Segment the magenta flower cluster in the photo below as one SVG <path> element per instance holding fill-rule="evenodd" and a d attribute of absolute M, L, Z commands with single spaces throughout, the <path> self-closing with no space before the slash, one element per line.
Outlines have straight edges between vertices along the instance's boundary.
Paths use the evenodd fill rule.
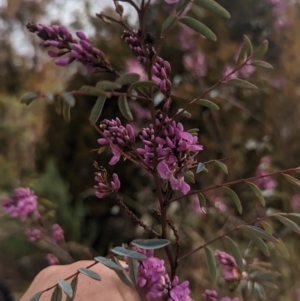
<path fill-rule="evenodd" d="M 277 184 L 277 182 L 273 179 L 270 177 L 262 177 L 264 178 L 259 178 L 255 180 L 256 184 L 260 189 L 265 190 L 271 190 L 276 188 Z M 256 176 L 263 176 L 267 175 L 271 165 L 271 161 L 270 157 L 266 156 L 261 158 L 260 164 L 257 169 L 256 172 Z"/>
<path fill-rule="evenodd" d="M 4 200 L 2 206 L 3 211 L 7 213 L 12 217 L 21 219 L 23 221 L 26 219 L 29 214 L 33 214 L 36 217 L 40 216 L 39 215 L 37 209 L 38 202 L 37 201 L 37 196 L 28 188 L 19 187 L 14 190 L 14 191 L 13 195 L 9 198 Z"/>
<path fill-rule="evenodd" d="M 218 295 L 218 293 L 216 291 L 212 290 L 206 290 L 202 295 L 202 296 L 205 300 L 212 301 L 219 301 Z M 223 297 L 220 301 L 239 301 L 239 297 L 238 299 L 237 297 L 232 299 L 229 297 Z"/>
<path fill-rule="evenodd" d="M 138 262 L 138 283 L 139 287 L 146 288 L 147 292 L 146 299 L 150 300 L 163 297 L 166 301 L 193 301 L 189 296 L 190 292 L 189 287 L 189 282 L 187 281 L 180 283 L 178 276 L 175 276 L 173 280 L 171 281 L 166 271 L 164 264 L 164 260 L 162 260 L 153 256 L 154 253 L 152 249 L 147 251 L 135 248 L 135 250 L 147 256 L 148 259 Z"/>
<path fill-rule="evenodd" d="M 119 180 L 118 175 L 114 173 L 113 176 L 113 180 L 109 183 L 108 184 L 106 171 L 99 171 L 95 173 L 95 180 L 98 184 L 93 187 L 96 189 L 95 196 L 101 199 L 106 196 L 117 192 L 120 188 L 121 184 Z"/>
<path fill-rule="evenodd" d="M 46 256 L 46 258 L 48 265 L 55 265 L 59 264 L 59 260 L 54 254 L 48 253 Z"/>
<path fill-rule="evenodd" d="M 216 251 L 214 255 L 219 264 L 222 266 L 223 274 L 225 281 L 230 282 L 241 279 L 241 273 L 239 269 L 233 256 L 230 255 L 225 252 L 220 251 Z"/>
<path fill-rule="evenodd" d="M 44 41 L 40 44 L 45 48 L 50 47 L 56 48 L 56 50 L 48 50 L 48 56 L 57 58 L 55 63 L 60 66 L 67 66 L 76 60 L 85 66 L 89 72 L 95 73 L 104 72 L 114 73 L 114 71 L 106 59 L 102 51 L 92 46 L 84 33 L 80 31 L 76 31 L 76 35 L 79 39 L 79 41 L 73 37 L 66 27 L 58 25 L 50 25 L 50 26 L 32 23 L 28 23 L 27 27 L 29 31 L 34 33 Z"/>
<path fill-rule="evenodd" d="M 143 65 L 151 64 L 151 80 L 158 85 L 160 90 L 166 97 L 170 96 L 172 84 L 168 78 L 171 72 L 171 65 L 160 57 L 156 55 L 156 51 L 153 45 L 154 40 L 148 33 L 145 39 L 145 48 L 142 47 L 141 38 L 142 40 L 141 32 L 137 30 L 130 31 L 124 31 L 122 38 L 129 46 L 132 51 L 138 56 L 137 58 Z"/>
<path fill-rule="evenodd" d="M 53 224 L 52 227 L 52 232 L 51 236 L 54 241 L 56 242 L 63 241 L 64 239 L 64 232 L 62 228 L 57 224 Z"/>
<path fill-rule="evenodd" d="M 192 135 L 184 130 L 183 126 L 181 123 L 170 120 L 170 118 L 164 116 L 162 112 L 157 112 L 155 128 L 152 124 L 148 128 L 144 128 L 139 135 L 144 144 L 144 148 L 138 148 L 137 150 L 143 157 L 145 161 L 148 165 L 153 166 L 154 162 L 153 160 L 156 152 L 158 159 L 157 171 L 162 179 L 169 182 L 173 190 L 178 190 L 185 194 L 190 190 L 190 186 L 184 181 L 184 174 L 187 170 L 195 165 L 195 153 L 203 150 L 203 146 L 198 144 L 198 137 Z M 155 129 L 157 133 L 156 139 L 154 135 Z"/>
<path fill-rule="evenodd" d="M 25 234 L 30 242 L 34 242 L 38 241 L 41 237 L 41 230 L 37 229 L 32 229 L 28 228 L 25 230 Z"/>

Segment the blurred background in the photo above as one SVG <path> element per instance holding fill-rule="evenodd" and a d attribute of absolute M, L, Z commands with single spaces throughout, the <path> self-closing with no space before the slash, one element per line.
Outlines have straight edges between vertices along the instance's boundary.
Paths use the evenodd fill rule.
<path fill-rule="evenodd" d="M 58 67 L 39 45 L 40 40 L 26 29 L 26 22 L 66 25 L 73 34 L 78 30 L 85 31 L 92 43 L 104 52 L 114 68 L 122 72 L 137 72 L 143 74 L 143 69 L 120 37 L 123 29 L 114 24 L 105 24 L 94 15 L 102 10 L 109 14 L 116 14 L 109 1 L 0 0 L 0 201 L 10 196 L 15 187 L 31 187 L 39 199 L 39 210 L 49 224 L 57 223 L 63 228 L 66 242 L 64 246 L 75 260 L 106 254 L 109 248 L 139 237 L 143 234 L 109 197 L 101 200 L 94 197 L 94 161 L 106 167 L 109 173 L 117 172 L 122 183 L 121 192 L 125 202 L 137 215 L 155 228 L 158 221 L 151 215 L 155 197 L 149 175 L 126 161 L 107 167 L 111 155 L 107 152 L 100 155 L 96 152 L 98 135 L 88 122 L 89 113 L 95 101 L 94 97 L 76 97 L 77 104 L 71 111 L 71 123 L 66 123 L 45 100 L 35 101 L 27 107 L 20 104 L 21 95 L 29 91 L 53 92 L 76 89 L 85 84 L 93 84 L 102 79 L 114 80 L 106 75 L 90 75 L 83 66 L 74 64 L 65 68 Z M 248 80 L 259 87 L 259 92 L 224 86 L 210 92 L 209 99 L 220 106 L 220 111 L 212 111 L 199 106 L 193 108 L 191 118 L 182 120 L 186 129 L 199 127 L 199 140 L 205 150 L 198 155 L 201 162 L 225 157 L 229 172 L 227 176 L 219 169 L 209 168 L 209 173 L 199 173 L 194 189 L 299 165 L 300 112 L 299 97 L 300 6 L 296 0 L 254 0 L 234 1 L 218 0 L 233 16 L 229 20 L 221 18 L 203 9 L 192 10 L 189 14 L 198 18 L 215 32 L 218 38 L 216 43 L 205 39 L 180 24 L 171 30 L 160 55 L 171 63 L 174 92 L 173 113 L 184 105 L 184 99 L 193 99 L 231 69 L 243 39 L 243 34 L 247 34 L 256 48 L 265 38 L 270 42 L 266 60 L 274 66 L 273 70 L 245 68 L 239 72 L 238 77 Z M 207 199 L 206 214 L 199 208 L 198 199 L 186 198 L 170 207 L 170 217 L 181 232 L 182 252 L 211 239 L 221 230 L 225 231 L 244 220 L 248 221 L 271 210 L 300 212 L 300 192 L 279 176 L 256 184 L 263 190 L 269 208 L 262 208 L 243 183 L 232 187 L 240 197 L 244 207 L 243 215 L 239 216 L 231 201 L 224 196 L 222 191 L 211 191 L 205 195 Z M 0 278 L 8 284 L 17 300 L 37 273 L 48 264 L 44 255 L 50 252 L 42 244 L 29 242 L 24 232 L 29 222 L 14 219 L 0 210 Z M 298 257 L 299 237 L 274 222 L 275 231 L 285 242 L 290 255 L 289 261 L 272 248 L 269 260 L 271 268 L 282 273 L 275 282 L 279 290 L 267 290 L 268 299 L 276 300 L 300 300 L 300 263 Z M 183 263 L 181 270 L 182 280 L 189 279 L 192 284 L 193 297 L 198 300 L 205 289 L 217 288 L 229 294 L 228 286 L 218 282 L 214 288 L 209 280 L 203 253 L 199 252 Z M 158 39 L 162 22 L 168 17 L 170 8 L 164 1 L 153 1 L 146 20 L 148 32 Z M 149 123 L 149 113 L 143 103 L 131 101 L 130 105 L 135 118 L 133 125 L 137 132 Z M 112 98 L 104 107 L 103 118 L 114 118 L 117 111 L 117 99 Z M 125 18 L 132 27 L 136 26 L 136 14 L 125 5 Z M 238 233 L 231 238 L 237 241 L 243 255 L 248 242 Z M 251 260 L 265 260 L 266 256 L 256 251 Z M 225 249 L 221 242 L 213 245 L 213 249 Z M 161 104 L 158 96 L 156 100 L 160 109 Z"/>

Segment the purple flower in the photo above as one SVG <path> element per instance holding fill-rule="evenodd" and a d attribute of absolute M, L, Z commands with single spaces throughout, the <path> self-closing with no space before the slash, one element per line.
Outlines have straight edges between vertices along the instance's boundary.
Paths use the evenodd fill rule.
<path fill-rule="evenodd" d="M 113 173 L 113 180 L 109 183 L 107 180 L 107 174 L 105 169 L 100 167 L 100 171 L 95 173 L 95 180 L 96 180 L 98 184 L 93 187 L 96 189 L 95 195 L 99 198 L 102 198 L 108 195 L 115 193 L 120 189 L 121 185 L 117 174 Z"/>
<path fill-rule="evenodd" d="M 65 240 L 64 239 L 64 232 L 62 228 L 57 224 L 53 224 L 52 227 L 52 234 L 51 236 L 53 240 L 57 242 Z"/>
<path fill-rule="evenodd" d="M 270 177 L 263 177 L 255 180 L 256 185 L 261 189 L 264 190 L 271 190 L 276 188 L 277 184 L 277 182 L 273 179 Z M 266 156 L 261 158 L 260 164 L 257 169 L 256 172 L 256 176 L 263 176 L 267 175 L 271 165 L 271 160 L 269 156 Z"/>
<path fill-rule="evenodd" d="M 193 300 L 189 297 L 190 292 L 189 285 L 189 281 L 185 281 L 180 284 L 179 285 L 179 280 L 178 276 L 175 276 L 170 286 L 170 283 L 169 286 L 169 295 L 167 299 L 167 301 L 189 301 Z M 166 283 L 168 284 L 169 280 L 170 282 L 168 275 L 166 275 Z"/>
<path fill-rule="evenodd" d="M 300 195 L 298 194 L 299 195 L 295 195 L 292 197 L 291 204 L 292 208 L 294 212 L 300 212 Z"/>
<path fill-rule="evenodd" d="M 38 241 L 41 237 L 41 230 L 37 229 L 32 229 L 28 228 L 25 230 L 25 234 L 30 242 L 34 242 Z"/>
<path fill-rule="evenodd" d="M 215 254 L 216 259 L 222 267 L 223 271 L 223 276 L 225 280 L 226 281 L 230 282 L 241 279 L 241 274 L 240 270 L 239 270 L 235 260 L 233 257 L 225 252 L 220 251 L 216 251 Z"/>
<path fill-rule="evenodd" d="M 212 290 L 205 290 L 205 291 L 202 295 L 202 296 L 205 300 L 212 301 L 218 301 L 218 293 L 216 291 Z"/>
<path fill-rule="evenodd" d="M 200 51 L 197 52 L 192 54 L 185 54 L 183 58 L 183 64 L 186 70 L 190 72 L 192 72 L 199 78 L 206 76 L 207 72 L 207 65 L 205 55 Z"/>
<path fill-rule="evenodd" d="M 50 253 L 49 252 L 46 256 L 46 259 L 48 263 L 48 265 L 55 265 L 59 264 L 59 259 L 54 255 Z"/>
<path fill-rule="evenodd" d="M 23 221 L 27 218 L 29 214 L 33 214 L 38 219 L 39 215 L 37 208 L 38 203 L 37 200 L 37 196 L 28 188 L 24 188 L 20 187 L 15 189 L 13 194 L 12 197 L 4 200 L 2 206 L 3 211 L 7 212 L 10 216 L 15 218 L 19 218 Z"/>

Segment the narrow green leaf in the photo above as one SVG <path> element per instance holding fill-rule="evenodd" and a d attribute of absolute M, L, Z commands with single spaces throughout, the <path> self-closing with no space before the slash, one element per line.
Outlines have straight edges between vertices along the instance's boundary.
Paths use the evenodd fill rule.
<path fill-rule="evenodd" d="M 63 280 L 57 280 L 58 284 L 65 294 L 71 298 L 73 297 L 73 290 L 71 286 L 67 281 Z"/>
<path fill-rule="evenodd" d="M 273 66 L 270 64 L 264 61 L 258 60 L 254 60 L 252 61 L 251 61 L 250 65 L 257 67 L 260 67 L 268 69 L 273 69 Z"/>
<path fill-rule="evenodd" d="M 100 96 L 97 100 L 93 107 L 91 112 L 90 115 L 89 119 L 92 124 L 96 124 L 96 123 L 100 117 L 101 114 L 106 100 L 106 97 Z"/>
<path fill-rule="evenodd" d="M 139 80 L 140 79 L 140 75 L 136 73 L 126 73 L 128 74 L 124 74 L 119 77 L 115 82 L 116 83 L 121 85 L 122 86 L 130 84 Z"/>
<path fill-rule="evenodd" d="M 263 285 L 264 283 L 264 287 L 265 286 L 274 290 L 278 290 L 278 286 L 273 283 L 268 281 L 264 281 Z"/>
<path fill-rule="evenodd" d="M 300 214 L 298 213 L 281 213 L 280 215 L 287 217 L 287 218 L 292 220 L 293 221 L 297 223 L 300 223 Z"/>
<path fill-rule="evenodd" d="M 265 291 L 262 285 L 256 282 L 254 284 L 254 292 L 263 299 L 265 300 L 266 298 Z"/>
<path fill-rule="evenodd" d="M 87 95 L 95 96 L 100 97 L 100 96 L 103 97 L 108 97 L 109 95 L 109 93 L 103 90 L 98 89 L 92 86 L 85 85 L 80 88 L 80 91 Z"/>
<path fill-rule="evenodd" d="M 98 256 L 99 257 L 95 257 L 94 260 L 101 263 L 107 267 L 113 270 L 122 270 L 123 268 L 123 267 L 118 265 L 111 260 L 108 259 L 104 257 Z"/>
<path fill-rule="evenodd" d="M 178 17 L 175 15 L 170 15 L 164 22 L 162 26 L 162 35 L 173 28 L 176 25 L 178 21 Z"/>
<path fill-rule="evenodd" d="M 70 122 L 71 118 L 70 116 L 70 112 L 71 108 L 69 104 L 65 102 L 63 102 L 63 107 L 62 112 L 63 118 L 64 118 L 66 122 Z"/>
<path fill-rule="evenodd" d="M 255 50 L 254 55 L 258 57 L 260 57 L 264 56 L 268 49 L 269 43 L 267 40 L 264 40 L 260 46 Z"/>
<path fill-rule="evenodd" d="M 63 106 L 63 101 L 61 97 L 60 96 L 56 96 L 54 101 L 55 107 L 55 109 L 58 115 L 61 115 Z"/>
<path fill-rule="evenodd" d="M 250 234 L 272 242 L 278 242 L 278 239 L 274 237 L 274 236 L 260 228 L 255 226 L 246 225 L 242 225 L 238 227 L 240 228 L 240 229 L 250 235 Z"/>
<path fill-rule="evenodd" d="M 199 163 L 198 163 L 196 171 L 196 173 L 198 173 L 202 172 L 205 168 L 205 164 L 201 162 Z"/>
<path fill-rule="evenodd" d="M 190 170 L 188 170 L 188 171 L 184 173 L 184 180 L 191 183 L 195 183 L 195 178 L 194 173 Z"/>
<path fill-rule="evenodd" d="M 131 258 L 127 258 L 129 270 L 129 275 L 131 280 L 135 286 L 137 285 L 138 281 L 138 261 L 135 259 Z"/>
<path fill-rule="evenodd" d="M 192 29 L 201 34 L 205 37 L 213 41 L 216 41 L 217 39 L 216 35 L 212 32 L 209 28 L 199 21 L 190 17 L 181 17 L 179 20 L 181 23 L 187 26 Z"/>
<path fill-rule="evenodd" d="M 133 89 L 142 88 L 146 88 L 157 87 L 157 84 L 152 81 L 139 81 L 134 83 L 130 86 L 129 90 Z"/>
<path fill-rule="evenodd" d="M 108 150 L 108 145 L 103 145 L 105 146 L 100 147 L 97 152 L 99 155 L 103 153 L 107 148 Z"/>
<path fill-rule="evenodd" d="M 176 12 L 178 12 L 186 8 L 186 7 L 190 2 L 192 0 L 179 0 L 176 5 Z"/>
<path fill-rule="evenodd" d="M 189 129 L 188 132 L 191 133 L 198 133 L 199 132 L 199 128 L 191 128 L 193 129 Z"/>
<path fill-rule="evenodd" d="M 60 287 L 58 286 L 57 285 L 53 292 L 51 296 L 51 301 L 61 301 L 62 299 L 62 291 Z"/>
<path fill-rule="evenodd" d="M 212 0 L 194 0 L 194 2 L 195 4 L 200 6 L 204 8 L 220 15 L 226 18 L 230 18 L 231 17 L 229 12 L 224 8 L 216 2 Z"/>
<path fill-rule="evenodd" d="M 111 251 L 116 254 L 119 255 L 132 258 L 139 260 L 143 260 L 147 259 L 147 256 L 144 255 L 135 251 L 130 250 L 126 249 L 123 247 L 116 247 L 111 250 Z"/>
<path fill-rule="evenodd" d="M 228 174 L 228 170 L 227 166 L 222 162 L 217 160 L 213 162 L 212 165 L 219 168 L 226 174 Z"/>
<path fill-rule="evenodd" d="M 253 84 L 247 81 L 240 79 L 230 79 L 227 81 L 227 85 L 228 84 L 232 86 L 248 89 L 254 90 L 258 90 L 257 86 L 256 86 Z"/>
<path fill-rule="evenodd" d="M 74 96 L 70 93 L 66 92 L 62 92 L 64 93 L 61 93 L 61 96 L 65 102 L 69 104 L 70 107 L 74 107 L 75 105 L 75 100 Z"/>
<path fill-rule="evenodd" d="M 287 174 L 282 174 L 286 179 L 288 181 L 292 184 L 298 187 L 299 189 L 300 187 L 300 181 L 292 176 L 291 176 Z"/>
<path fill-rule="evenodd" d="M 248 295 L 251 296 L 253 292 L 253 286 L 254 286 L 252 281 L 250 280 L 251 281 L 247 281 L 247 287 Z"/>
<path fill-rule="evenodd" d="M 189 112 L 185 110 L 183 113 L 181 113 L 181 115 L 187 118 L 190 118 L 192 116 L 190 112 L 189 114 Z M 179 112 L 182 112 L 184 110 L 181 108 L 179 108 L 178 111 Z"/>
<path fill-rule="evenodd" d="M 31 102 L 39 97 L 39 94 L 35 92 L 31 92 L 29 93 L 28 93 L 23 96 L 22 95 L 21 102 L 22 103 L 26 103 L 24 104 L 29 105 Z"/>
<path fill-rule="evenodd" d="M 116 273 L 122 282 L 131 287 L 132 287 L 136 286 L 134 284 L 129 277 L 127 273 L 124 269 L 123 267 L 121 271 L 117 270 L 115 270 Z M 121 266 L 121 265 L 117 258 L 113 257 L 113 259 L 117 265 Z"/>
<path fill-rule="evenodd" d="M 71 297 L 68 296 L 66 300 L 67 301 L 71 301 L 75 300 L 75 298 L 77 290 L 78 281 L 78 277 L 77 276 L 73 278 L 71 282 L 71 287 L 73 291 L 73 296 Z"/>
<path fill-rule="evenodd" d="M 101 279 L 100 275 L 96 272 L 88 269 L 86 268 L 78 268 L 78 271 L 83 274 L 87 276 L 96 280 L 100 281 Z"/>
<path fill-rule="evenodd" d="M 243 36 L 244 42 L 248 56 L 249 56 L 253 53 L 253 49 L 252 44 L 250 40 L 247 35 L 245 35 Z"/>
<path fill-rule="evenodd" d="M 33 295 L 29 301 L 38 301 L 42 294 L 42 292 L 40 292 L 36 293 L 34 296 Z"/>
<path fill-rule="evenodd" d="M 121 88 L 122 86 L 122 85 L 115 82 L 107 81 L 101 81 L 96 84 L 96 88 L 100 89 L 101 90 L 116 90 Z"/>
<path fill-rule="evenodd" d="M 54 94 L 52 93 L 47 92 L 46 94 L 45 92 L 45 97 L 48 102 L 48 103 L 52 104 L 54 101 Z"/>
<path fill-rule="evenodd" d="M 247 185 L 251 188 L 255 195 L 257 196 L 261 203 L 264 208 L 265 206 L 265 200 L 263 196 L 261 191 L 260 190 L 254 183 L 250 182 L 247 182 L 246 180 Z"/>
<path fill-rule="evenodd" d="M 217 273 L 216 263 L 214 254 L 212 250 L 208 247 L 203 248 L 205 249 L 206 258 L 208 270 L 209 270 L 209 273 L 213 281 L 215 281 Z"/>
<path fill-rule="evenodd" d="M 219 107 L 214 103 L 208 100 L 204 99 L 200 99 L 196 101 L 196 103 L 202 106 L 207 107 L 214 110 L 219 110 Z"/>
<path fill-rule="evenodd" d="M 300 234 L 300 229 L 298 225 L 294 222 L 289 219 L 284 217 L 281 215 L 275 215 L 275 218 L 278 220 L 283 224 L 295 232 L 299 234 Z"/>
<path fill-rule="evenodd" d="M 260 221 L 261 224 L 264 230 L 270 234 L 274 233 L 273 232 L 273 230 L 270 224 L 265 221 Z"/>
<path fill-rule="evenodd" d="M 133 116 L 130 109 L 127 101 L 127 97 L 125 96 L 120 96 L 118 99 L 118 103 L 119 109 L 124 118 L 131 121 L 133 120 Z"/>
<path fill-rule="evenodd" d="M 241 214 L 242 212 L 242 206 L 240 201 L 238 197 L 235 192 L 231 189 L 227 187 L 223 186 L 225 187 L 223 187 L 227 194 L 231 197 L 235 204 L 239 213 Z"/>
<path fill-rule="evenodd" d="M 206 206 L 206 200 L 205 196 L 201 193 L 199 193 L 198 196 L 199 201 L 201 209 L 202 208 Z"/>
<path fill-rule="evenodd" d="M 267 246 L 262 239 L 254 235 L 248 233 L 248 234 L 253 242 L 266 256 L 270 256 L 270 253 Z"/>
<path fill-rule="evenodd" d="M 137 240 L 132 241 L 131 244 L 141 249 L 149 250 L 153 250 L 162 248 L 170 244 L 170 241 L 165 239 L 148 239 L 144 240 L 140 239 L 135 239 Z"/>
<path fill-rule="evenodd" d="M 277 243 L 274 243 L 274 246 L 279 253 L 287 260 L 289 260 L 290 256 L 288 251 L 285 245 L 281 239 L 280 240 L 279 238 Z"/>
<path fill-rule="evenodd" d="M 247 54 L 246 56 L 247 51 L 246 46 L 247 45 L 243 44 L 239 51 L 239 53 L 236 60 L 236 66 L 237 66 L 244 62 L 246 58 Z"/>
<path fill-rule="evenodd" d="M 224 235 L 224 240 L 225 240 L 230 250 L 230 252 L 234 258 L 240 270 L 243 271 L 244 269 L 243 259 L 237 246 L 236 245 L 229 237 L 225 236 Z"/>

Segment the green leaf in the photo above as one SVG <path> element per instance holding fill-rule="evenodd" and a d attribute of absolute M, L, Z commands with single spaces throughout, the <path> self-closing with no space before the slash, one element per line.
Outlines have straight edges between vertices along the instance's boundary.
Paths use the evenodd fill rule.
<path fill-rule="evenodd" d="M 253 53 L 253 49 L 252 44 L 250 40 L 247 35 L 245 35 L 243 36 L 244 42 L 248 56 L 249 56 Z"/>
<path fill-rule="evenodd" d="M 290 219 L 295 222 L 300 223 L 300 214 L 298 213 L 282 213 L 280 214 L 288 218 L 289 219 Z"/>
<path fill-rule="evenodd" d="M 118 99 L 118 103 L 119 109 L 124 118 L 131 121 L 133 120 L 133 116 L 130 109 L 127 101 L 127 97 L 125 96 L 120 96 Z"/>
<path fill-rule="evenodd" d="M 282 174 L 286 179 L 288 181 L 292 184 L 298 187 L 299 189 L 300 187 L 300 181 L 292 176 L 291 176 L 287 174 Z"/>
<path fill-rule="evenodd" d="M 217 273 L 216 263 L 214 254 L 212 250 L 208 247 L 205 247 L 204 250 L 205 250 L 207 266 L 208 267 L 209 273 L 213 281 L 215 281 Z"/>
<path fill-rule="evenodd" d="M 100 281 L 101 279 L 100 275 L 96 272 L 88 269 L 86 268 L 78 268 L 78 271 L 83 274 L 87 276 L 96 280 Z"/>
<path fill-rule="evenodd" d="M 194 2 L 195 4 L 200 6 L 204 8 L 220 15 L 226 18 L 230 18 L 231 17 L 229 12 L 224 8 L 220 5 L 214 1 L 212 0 L 194 0 Z"/>
<path fill-rule="evenodd" d="M 254 60 L 252 61 L 251 61 L 250 65 L 257 67 L 260 67 L 268 69 L 273 69 L 273 66 L 270 64 L 264 61 L 258 60 Z"/>
<path fill-rule="evenodd" d="M 130 89 L 145 88 L 157 87 L 157 84 L 152 81 L 138 81 L 140 82 L 136 82 L 131 85 L 129 89 L 132 90 Z"/>
<path fill-rule="evenodd" d="M 131 244 L 141 249 L 149 250 L 153 250 L 162 248 L 170 244 L 170 241 L 165 239 L 149 239 L 145 240 L 139 239 L 137 239 L 133 241 L 132 240 Z"/>
<path fill-rule="evenodd" d="M 205 164 L 200 162 L 201 163 L 198 163 L 196 171 L 196 173 L 198 173 L 202 172 L 205 168 Z"/>
<path fill-rule="evenodd" d="M 277 243 L 274 243 L 274 246 L 279 253 L 287 260 L 289 260 L 290 256 L 288 251 L 285 245 L 281 239 L 280 240 L 279 238 Z"/>
<path fill-rule="evenodd" d="M 175 15 L 170 15 L 164 22 L 162 26 L 162 35 L 173 28 L 176 25 L 178 21 L 178 17 Z"/>
<path fill-rule="evenodd" d="M 207 107 L 214 110 L 219 110 L 219 107 L 214 103 L 208 100 L 204 99 L 200 99 L 196 101 L 196 103 L 202 106 Z"/>
<path fill-rule="evenodd" d="M 187 118 L 190 118 L 192 116 L 190 112 L 189 114 L 189 112 L 185 110 L 183 113 L 182 111 L 184 110 L 181 108 L 180 109 L 179 107 L 178 112 L 182 112 L 181 114 L 183 116 Z"/>
<path fill-rule="evenodd" d="M 77 292 L 78 278 L 76 275 L 72 280 L 71 283 L 71 287 L 73 291 L 73 296 L 71 297 L 68 296 L 66 300 L 67 301 L 71 301 L 75 300 L 76 292 Z"/>
<path fill-rule="evenodd" d="M 244 43 L 240 49 L 239 53 L 236 60 L 236 66 L 237 66 L 244 62 L 246 58 L 246 53 L 247 51 L 246 46 Z"/>
<path fill-rule="evenodd" d="M 80 91 L 87 95 L 95 96 L 100 97 L 100 96 L 102 97 L 106 97 L 110 96 L 108 92 L 98 89 L 92 86 L 85 85 L 80 88 Z"/>
<path fill-rule="evenodd" d="M 51 296 L 51 301 L 61 301 L 62 299 L 62 291 L 60 287 L 58 286 L 56 286 Z"/>
<path fill-rule="evenodd" d="M 222 162 L 217 160 L 213 162 L 212 165 L 219 168 L 226 174 L 228 174 L 228 170 L 227 166 Z"/>
<path fill-rule="evenodd" d="M 56 96 L 55 99 L 54 103 L 55 105 L 55 109 L 58 115 L 61 115 L 63 106 L 63 101 L 61 97 L 60 96 Z"/>
<path fill-rule="evenodd" d="M 129 277 L 127 273 L 124 269 L 123 267 L 121 271 L 117 270 L 115 270 L 116 273 L 122 282 L 131 287 L 132 287 L 136 286 L 134 284 Z M 113 257 L 113 259 L 116 263 L 117 265 L 121 266 L 121 265 L 117 258 Z"/>
<path fill-rule="evenodd" d="M 201 193 L 199 193 L 198 196 L 199 201 L 200 205 L 201 208 L 206 206 L 206 200 L 205 196 Z"/>
<path fill-rule="evenodd" d="M 239 228 L 243 231 L 250 235 L 256 236 L 269 241 L 274 242 L 278 242 L 278 239 L 274 237 L 274 236 L 260 228 L 255 226 L 245 225 L 240 225 Z"/>
<path fill-rule="evenodd" d="M 179 0 L 176 5 L 176 12 L 178 12 L 186 8 L 186 7 L 190 2 L 192 0 Z"/>
<path fill-rule="evenodd" d="M 254 292 L 263 299 L 265 300 L 266 298 L 265 291 L 262 285 L 256 282 L 254 284 Z"/>
<path fill-rule="evenodd" d="M 123 267 L 118 265 L 111 260 L 108 259 L 104 257 L 98 256 L 99 257 L 95 257 L 94 260 L 101 263 L 107 267 L 113 270 L 122 270 L 123 268 Z"/>
<path fill-rule="evenodd" d="M 225 240 L 230 250 L 230 252 L 234 258 L 240 270 L 243 271 L 244 269 L 243 259 L 237 246 L 236 245 L 229 237 L 225 236 L 224 235 L 224 240 Z"/>
<path fill-rule="evenodd" d="M 273 230 L 270 224 L 265 221 L 261 220 L 263 221 L 260 221 L 261 224 L 264 230 L 270 234 L 274 233 L 273 232 Z"/>
<path fill-rule="evenodd" d="M 188 132 L 192 134 L 193 133 L 198 133 L 199 132 L 199 128 L 191 128 L 193 129 L 189 129 Z"/>
<path fill-rule="evenodd" d="M 45 97 L 48 102 L 48 103 L 52 104 L 54 101 L 54 94 L 52 93 L 47 92 L 46 94 L 45 92 Z"/>
<path fill-rule="evenodd" d="M 130 250 L 126 249 L 123 247 L 116 247 L 111 250 L 111 251 L 116 254 L 118 255 L 125 256 L 139 260 L 143 260 L 147 259 L 147 256 L 144 255 L 135 251 Z"/>
<path fill-rule="evenodd" d="M 101 114 L 106 100 L 106 97 L 100 96 L 97 100 L 93 107 L 91 112 L 90 115 L 89 119 L 92 124 L 96 124 L 96 123 L 100 117 Z"/>
<path fill-rule="evenodd" d="M 284 217 L 281 215 L 275 215 L 275 218 L 290 229 L 299 234 L 300 234 L 300 229 L 298 225 L 294 222 L 289 219 Z"/>
<path fill-rule="evenodd" d="M 258 90 L 258 87 L 251 83 L 247 81 L 240 79 L 230 79 L 227 81 L 227 85 L 228 84 L 235 87 L 246 88 L 244 89 Z"/>
<path fill-rule="evenodd" d="M 38 301 L 41 296 L 43 292 L 39 292 L 37 293 L 33 296 L 31 298 L 29 301 Z"/>
<path fill-rule="evenodd" d="M 250 182 L 248 182 L 246 181 L 247 184 L 252 190 L 258 198 L 260 201 L 263 207 L 265 207 L 265 200 L 263 196 L 261 191 L 260 190 L 254 183 Z"/>
<path fill-rule="evenodd" d="M 66 122 L 70 122 L 71 119 L 70 114 L 70 110 L 71 108 L 69 104 L 65 102 L 63 102 L 63 108 L 62 112 L 63 118 L 64 118 Z"/>
<path fill-rule="evenodd" d="M 227 194 L 231 197 L 235 204 L 239 213 L 241 214 L 242 212 L 242 206 L 240 201 L 238 197 L 235 192 L 231 189 L 227 187 L 223 186 L 225 187 L 223 187 Z"/>
<path fill-rule="evenodd" d="M 191 183 L 195 183 L 195 179 L 194 174 L 191 170 L 188 170 L 188 171 L 184 173 L 184 177 L 185 181 L 187 181 Z"/>
<path fill-rule="evenodd" d="M 122 86 L 130 84 L 139 80 L 140 79 L 140 75 L 136 73 L 126 73 L 128 74 L 124 74 L 119 77 L 115 82 L 116 83 L 121 85 Z"/>
<path fill-rule="evenodd" d="M 21 102 L 22 103 L 26 103 L 24 104 L 29 105 L 31 102 L 39 97 L 39 94 L 35 92 L 31 92 L 29 93 L 28 93 L 23 96 L 22 95 Z"/>
<path fill-rule="evenodd" d="M 71 298 L 73 297 L 73 290 L 71 286 L 67 281 L 63 280 L 57 280 L 58 284 L 62 290 L 63 290 L 65 294 Z"/>
<path fill-rule="evenodd" d="M 251 296 L 253 291 L 253 282 L 251 281 L 247 281 L 247 287 L 248 295 Z"/>
<path fill-rule="evenodd" d="M 66 92 L 62 92 L 64 93 L 61 93 L 61 96 L 65 102 L 69 104 L 70 107 L 74 107 L 75 105 L 75 100 L 74 96 L 70 93 Z"/>
<path fill-rule="evenodd" d="M 116 90 L 121 88 L 122 86 L 122 85 L 115 82 L 107 81 L 101 81 L 96 84 L 96 88 L 100 89 L 101 90 Z"/>
<path fill-rule="evenodd" d="M 216 35 L 212 32 L 209 28 L 199 21 L 190 17 L 181 17 L 179 20 L 181 23 L 187 26 L 192 29 L 201 34 L 205 37 L 213 41 L 216 41 L 217 39 Z"/>
<path fill-rule="evenodd" d="M 278 286 L 273 283 L 268 281 L 264 281 L 263 285 L 264 283 L 264 287 L 265 286 L 272 289 L 273 290 L 278 290 Z"/>
<path fill-rule="evenodd" d="M 268 49 L 269 42 L 266 40 L 264 40 L 260 46 L 255 50 L 254 55 L 258 57 L 260 57 L 264 56 Z"/>
<path fill-rule="evenodd" d="M 131 280 L 135 286 L 137 285 L 138 281 L 138 261 L 135 259 L 131 258 L 127 258 L 129 270 L 129 275 Z"/>
<path fill-rule="evenodd" d="M 254 235 L 248 233 L 248 234 L 253 242 L 266 256 L 270 256 L 270 253 L 267 246 L 262 239 Z"/>

